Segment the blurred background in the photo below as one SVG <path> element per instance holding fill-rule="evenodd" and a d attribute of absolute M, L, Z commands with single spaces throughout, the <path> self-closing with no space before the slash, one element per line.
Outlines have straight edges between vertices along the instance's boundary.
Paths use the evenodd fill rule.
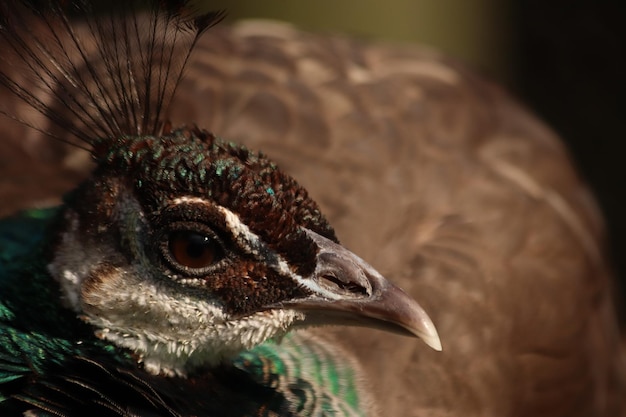
<path fill-rule="evenodd" d="M 567 143 L 581 172 L 595 192 L 606 218 L 614 264 L 626 299 L 626 13 L 618 1 L 568 0 L 348 0 L 253 0 L 221 1 L 209 0 L 210 7 L 228 9 L 228 22 L 244 18 L 268 18 L 291 22 L 304 29 L 329 33 L 344 33 L 363 38 L 406 43 L 417 43 L 432 46 L 465 63 L 479 72 L 503 85 L 561 135 Z"/>

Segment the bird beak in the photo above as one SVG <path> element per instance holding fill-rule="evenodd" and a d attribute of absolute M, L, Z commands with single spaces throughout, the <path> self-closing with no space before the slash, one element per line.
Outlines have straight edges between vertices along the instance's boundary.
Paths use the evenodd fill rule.
<path fill-rule="evenodd" d="M 402 290 L 388 281 L 372 267 L 353 253 L 332 241 L 310 230 L 304 229 L 318 246 L 317 264 L 315 272 L 309 277 L 304 279 L 304 284 L 313 294 L 306 298 L 293 300 L 280 303 L 284 307 L 288 307 L 305 313 L 305 326 L 334 324 L 353 325 L 376 328 L 409 336 L 417 336 L 434 350 L 441 351 L 442 347 L 437 331 L 429 317 L 419 304 Z"/>

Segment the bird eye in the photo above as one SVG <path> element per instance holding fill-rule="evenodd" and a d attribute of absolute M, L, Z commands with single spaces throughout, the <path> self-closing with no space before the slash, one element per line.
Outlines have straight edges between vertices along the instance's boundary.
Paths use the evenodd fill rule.
<path fill-rule="evenodd" d="M 203 234 L 191 231 L 177 231 L 170 234 L 168 244 L 170 256 L 177 263 L 184 268 L 199 269 L 208 267 L 219 261 L 223 255 L 221 246 L 213 237 Z"/>

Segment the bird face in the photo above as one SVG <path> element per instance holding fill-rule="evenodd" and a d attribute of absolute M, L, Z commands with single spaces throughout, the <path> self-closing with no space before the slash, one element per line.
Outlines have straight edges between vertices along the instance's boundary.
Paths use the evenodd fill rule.
<path fill-rule="evenodd" d="M 98 336 L 139 353 L 148 371 L 183 375 L 199 367 L 211 365 L 273 337 L 279 337 L 292 328 L 326 324 L 358 324 L 419 336 L 436 349 L 441 349 L 434 326 L 419 305 L 354 254 L 338 244 L 335 233 L 305 190 L 263 155 L 255 154 L 240 146 L 226 143 L 198 129 L 179 129 L 157 137 L 122 137 L 113 143 L 109 140 L 93 176 L 69 197 L 48 269 L 60 283 L 66 303 L 97 329 Z"/>

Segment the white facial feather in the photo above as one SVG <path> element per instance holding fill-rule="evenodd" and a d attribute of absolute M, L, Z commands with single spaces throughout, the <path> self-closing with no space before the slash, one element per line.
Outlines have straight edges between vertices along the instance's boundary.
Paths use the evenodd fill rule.
<path fill-rule="evenodd" d="M 96 328 L 98 336 L 141 355 L 145 367 L 149 372 L 183 376 L 197 367 L 213 365 L 246 349 L 250 349 L 270 338 L 283 336 L 291 327 L 304 320 L 303 313 L 292 310 L 278 309 L 258 312 L 244 318 L 230 318 L 221 307 L 219 301 L 206 294 L 199 296 L 197 290 L 187 289 L 163 276 L 144 256 L 122 267 L 115 267 L 111 260 L 124 259 L 114 248 L 106 247 L 103 242 L 86 242 L 81 234 L 77 215 L 68 209 L 66 214 L 69 227 L 62 236 L 62 240 L 48 269 L 58 281 L 67 304 Z M 117 219 L 133 219 L 120 225 L 123 235 L 135 237 L 128 242 L 135 254 L 144 250 L 135 235 L 142 229 L 143 216 L 138 215 L 138 203 L 130 196 L 120 205 Z M 242 228 L 247 239 L 258 239 L 233 213 L 224 209 L 232 215 L 229 226 Z M 124 216 L 131 210 L 135 215 Z"/>
<path fill-rule="evenodd" d="M 295 321 L 305 319 L 301 314 L 291 310 L 273 310 L 256 313 L 245 318 L 231 319 L 210 299 L 201 299 L 182 296 L 172 287 L 159 284 L 138 274 L 116 270 L 104 278 L 102 286 L 95 292 L 86 297 L 89 304 L 86 308 L 89 322 L 100 329 L 98 335 L 116 344 L 142 354 L 146 369 L 154 373 L 185 375 L 189 371 L 200 366 L 213 365 L 242 351 L 251 348 L 274 336 L 283 335 Z M 113 305 L 117 306 L 114 312 L 105 311 Z"/>

